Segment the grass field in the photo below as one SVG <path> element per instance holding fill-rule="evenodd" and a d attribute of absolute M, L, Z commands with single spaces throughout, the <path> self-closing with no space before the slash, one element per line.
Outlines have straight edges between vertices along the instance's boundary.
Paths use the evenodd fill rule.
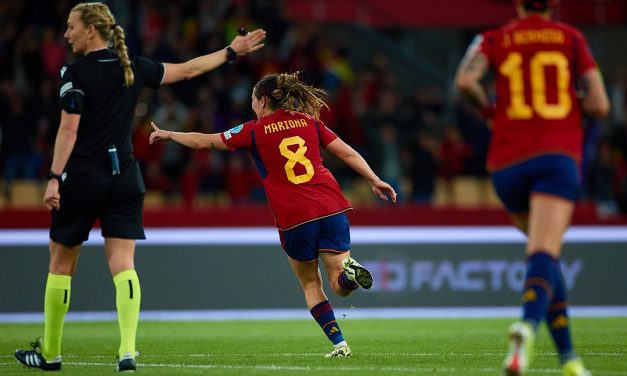
<path fill-rule="evenodd" d="M 188 322 L 141 322 L 138 335 L 139 372 L 149 375 L 360 375 L 498 375 L 506 349 L 506 329 L 512 319 L 393 319 L 362 320 L 340 319 L 340 325 L 353 351 L 353 357 L 326 359 L 322 356 L 331 350 L 331 346 L 313 320 L 266 321 Z M 113 373 L 118 342 L 117 324 L 113 322 L 68 322 L 65 327 L 63 375 L 109 375 Z M 627 318 L 573 318 L 574 335 L 579 353 L 595 376 L 610 375 L 627 375 Z M 42 332 L 43 324 L 0 324 L 0 375 L 25 375 L 37 372 L 17 364 L 13 357 L 15 348 L 25 346 Z M 543 327 L 536 347 L 537 353 L 530 375 L 562 375 L 547 332 Z"/>

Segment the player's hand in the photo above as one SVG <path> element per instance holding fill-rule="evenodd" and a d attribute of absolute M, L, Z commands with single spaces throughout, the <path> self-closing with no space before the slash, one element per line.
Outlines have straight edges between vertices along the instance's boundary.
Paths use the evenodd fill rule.
<path fill-rule="evenodd" d="M 59 181 L 55 179 L 50 179 L 47 185 L 44 197 L 44 203 L 48 210 L 60 210 L 60 202 L 59 185 Z"/>
<path fill-rule="evenodd" d="M 249 32 L 244 36 L 240 35 L 236 36 L 231 43 L 230 46 L 237 54 L 239 56 L 243 56 L 260 49 L 266 45 L 262 43 L 266 36 L 266 31 L 262 29 L 256 29 L 255 31 Z"/>
<path fill-rule="evenodd" d="M 388 199 L 395 203 L 397 202 L 397 195 L 395 191 L 392 186 L 385 182 L 381 180 L 376 181 L 371 183 L 373 193 L 383 200 L 388 202 Z"/>
<path fill-rule="evenodd" d="M 160 141 L 167 141 L 171 139 L 171 132 L 169 131 L 163 130 L 158 127 L 154 122 L 150 122 L 154 130 L 150 135 L 149 138 L 149 144 L 151 145 L 156 143 Z"/>

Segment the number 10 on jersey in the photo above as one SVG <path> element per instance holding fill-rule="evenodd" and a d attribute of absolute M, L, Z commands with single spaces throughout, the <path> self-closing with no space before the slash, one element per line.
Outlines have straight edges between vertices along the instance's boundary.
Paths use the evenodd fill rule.
<path fill-rule="evenodd" d="M 522 54 L 518 52 L 510 52 L 507 57 L 499 67 L 499 72 L 509 80 L 510 103 L 506 111 L 508 118 L 516 120 L 530 119 L 535 112 L 540 118 L 556 120 L 566 118 L 572 109 L 572 102 L 569 91 L 570 79 L 570 73 L 568 59 L 561 51 L 542 51 L 536 53 L 530 58 L 528 68 L 524 64 Z M 557 98 L 556 103 L 549 103 L 547 96 L 547 84 L 546 71 L 547 67 L 554 67 L 556 74 L 556 90 Z M 523 69 L 529 69 L 529 82 L 531 94 L 531 105 L 525 102 L 525 85 Z"/>

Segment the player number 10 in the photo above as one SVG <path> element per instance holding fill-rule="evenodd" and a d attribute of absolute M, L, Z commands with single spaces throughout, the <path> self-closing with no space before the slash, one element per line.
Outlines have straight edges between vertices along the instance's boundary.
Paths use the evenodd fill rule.
<path fill-rule="evenodd" d="M 572 109 L 572 102 L 569 94 L 570 74 L 568 60 L 564 54 L 558 51 L 541 51 L 533 55 L 529 61 L 529 70 L 531 97 L 531 106 L 525 102 L 525 91 L 523 75 L 523 59 L 520 52 L 510 52 L 499 68 L 499 72 L 509 79 L 510 97 L 510 103 L 507 109 L 507 116 L 511 119 L 531 119 L 534 112 L 543 119 L 564 119 Z M 545 75 L 546 67 L 555 66 L 557 91 L 557 103 L 548 103 L 546 86 L 547 82 Z"/>

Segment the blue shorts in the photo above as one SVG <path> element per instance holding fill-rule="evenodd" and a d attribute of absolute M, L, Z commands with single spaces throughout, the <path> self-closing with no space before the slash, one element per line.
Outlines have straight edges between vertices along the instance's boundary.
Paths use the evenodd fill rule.
<path fill-rule="evenodd" d="M 522 162 L 492 173 L 492 180 L 497 193 L 502 202 L 510 213 L 523 213 L 529 211 L 529 200 L 531 192 L 540 192 L 558 196 L 571 201 L 576 201 L 580 185 L 580 177 L 577 164 L 572 158 L 562 155 L 555 154 L 541 156 Z"/>
<path fill-rule="evenodd" d="M 279 233 L 282 247 L 290 258 L 304 262 L 311 262 L 319 258 L 319 252 L 325 252 L 342 253 L 350 250 L 350 235 L 348 218 L 345 213 L 340 213 L 335 215 L 308 222 L 286 231 L 279 230 Z"/>

